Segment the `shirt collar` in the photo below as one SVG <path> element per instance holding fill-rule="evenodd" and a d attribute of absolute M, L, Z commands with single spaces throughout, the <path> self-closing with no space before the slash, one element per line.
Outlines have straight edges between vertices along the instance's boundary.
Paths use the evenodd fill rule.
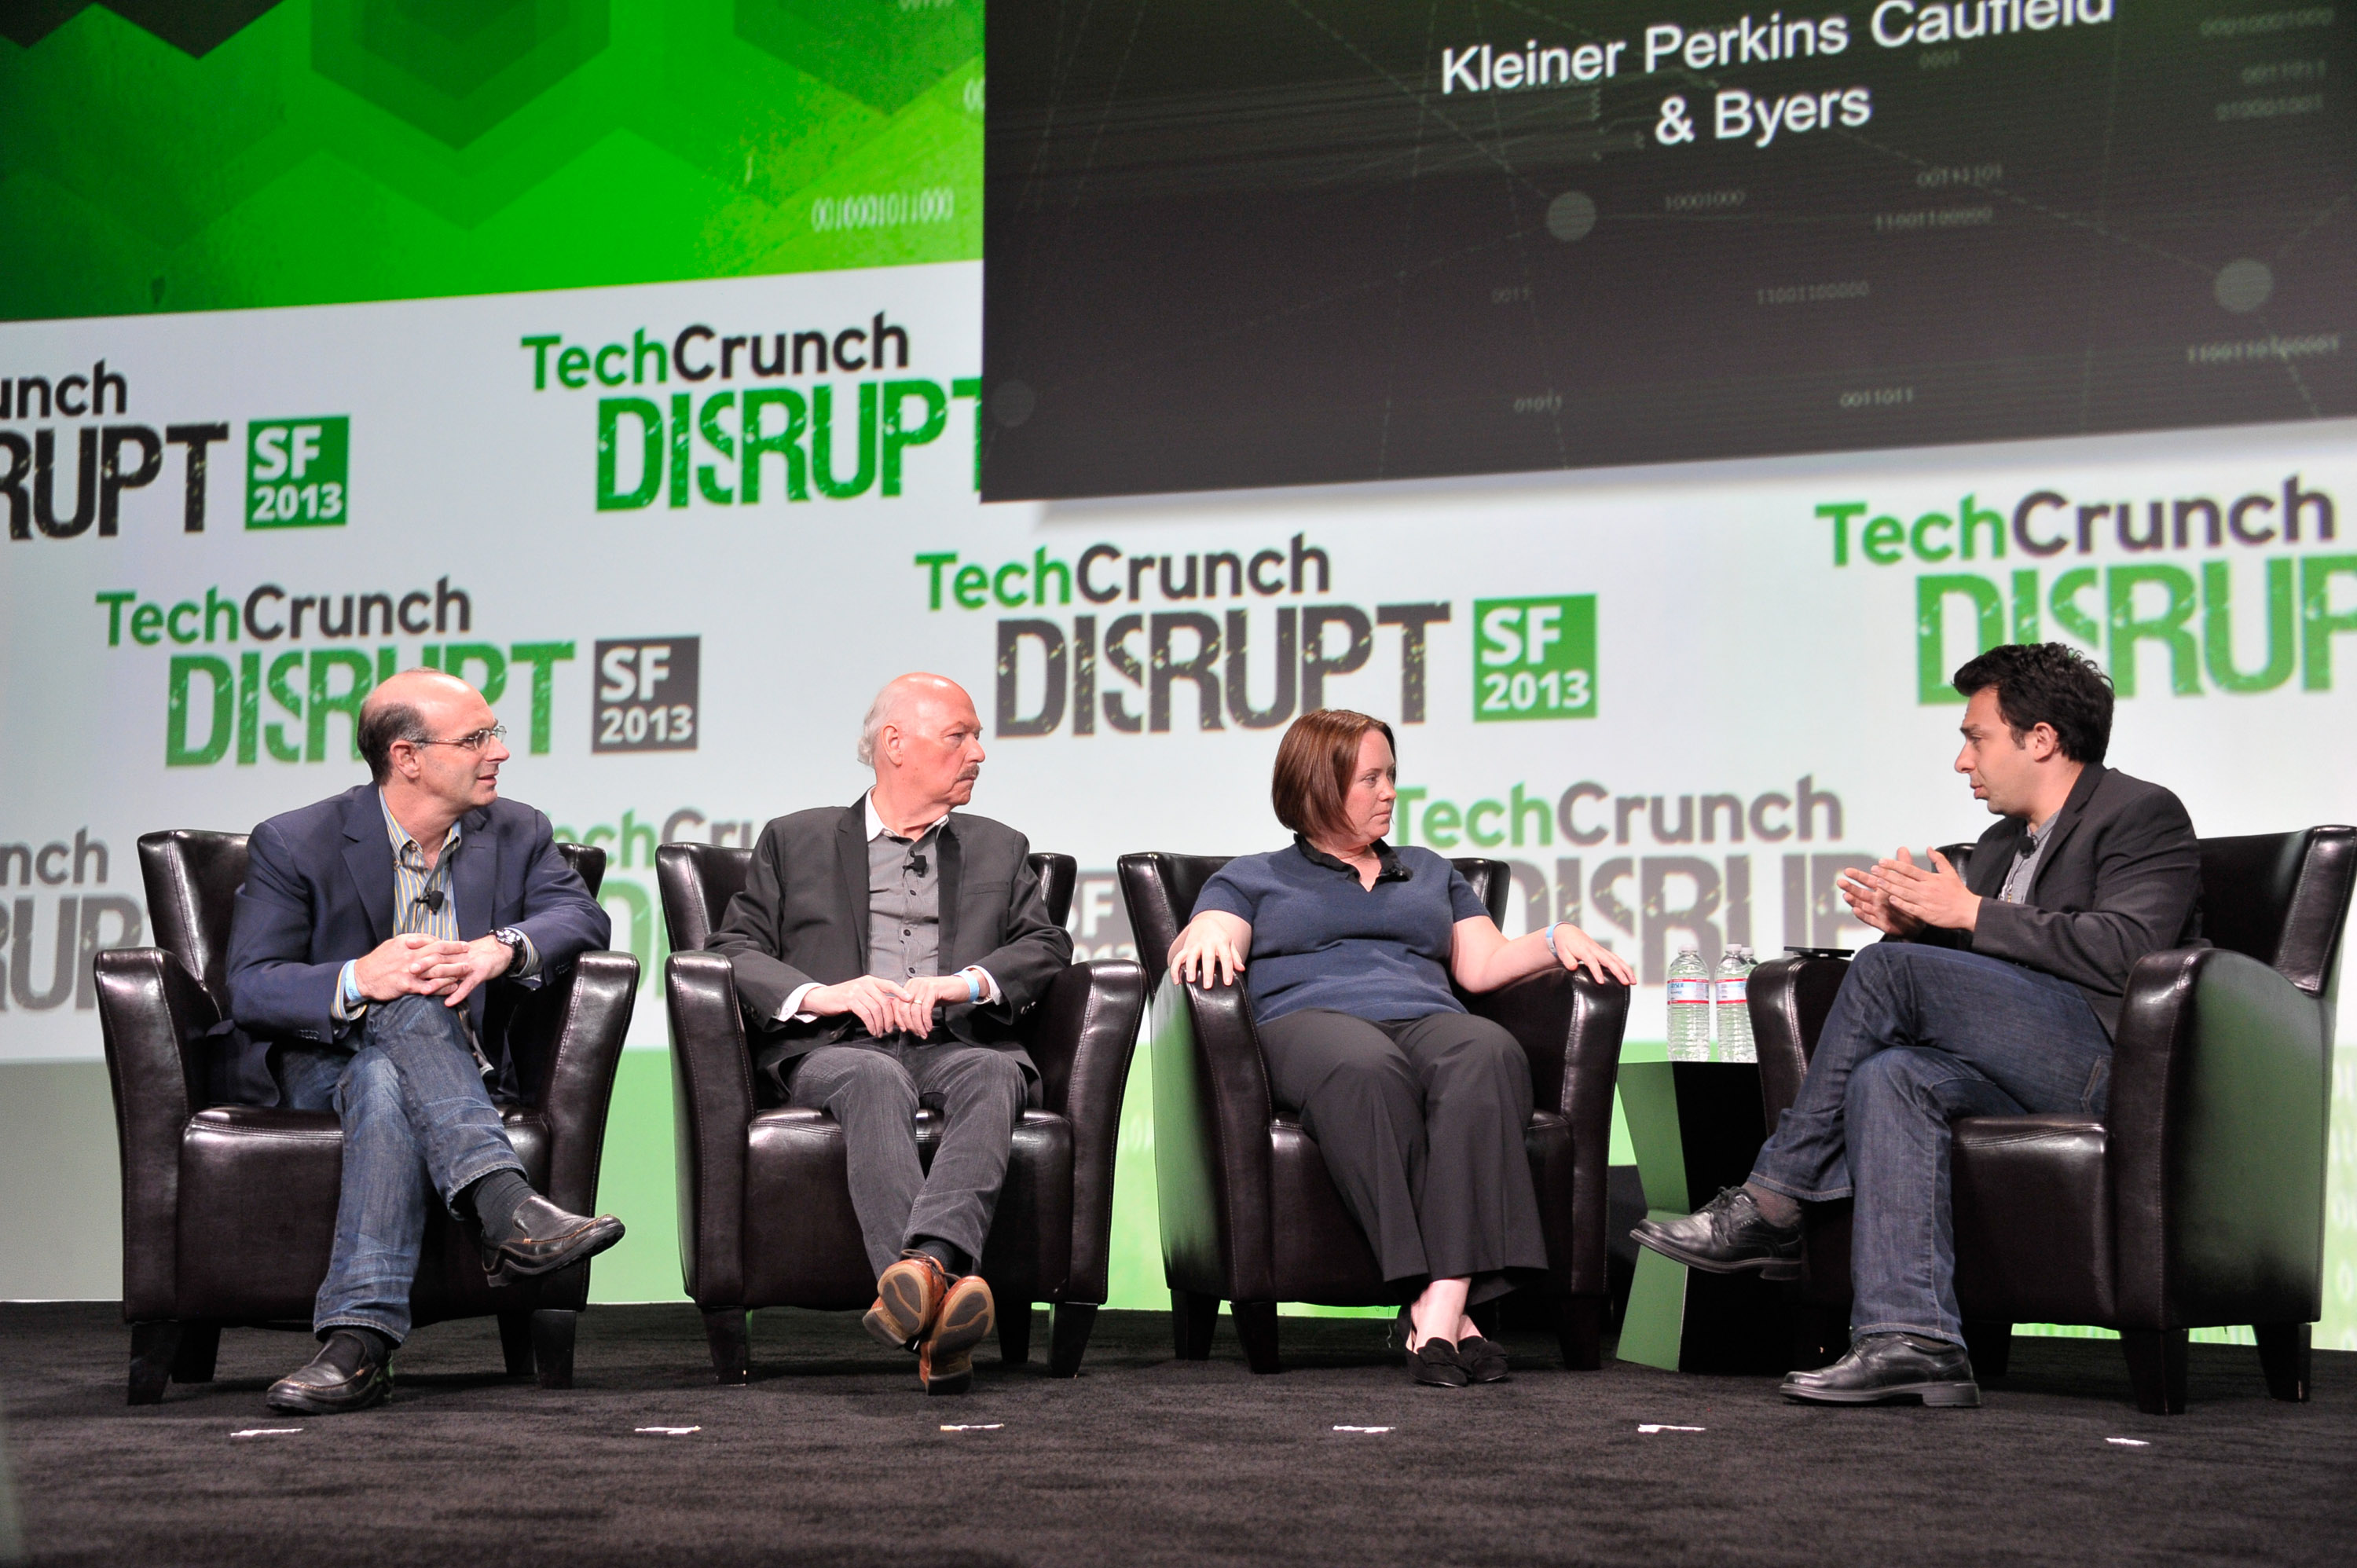
<path fill-rule="evenodd" d="M 390 841 L 397 859 L 404 848 L 416 843 L 415 839 L 398 822 L 380 789 L 379 798 Z M 460 822 L 454 820 L 444 839 L 442 848 L 446 852 L 458 843 L 463 838 Z M 417 845 L 422 855 L 423 846 Z"/>
<path fill-rule="evenodd" d="M 863 797 L 866 840 L 871 843 L 882 836 L 900 837 L 884 823 L 873 803 L 872 791 Z M 909 842 L 920 843 L 949 818 L 950 813 L 946 811 L 909 838 Z"/>
<path fill-rule="evenodd" d="M 1394 850 L 1383 840 L 1376 839 L 1372 846 L 1380 865 L 1374 883 L 1411 880 L 1413 875 L 1401 863 Z M 1357 878 L 1360 875 L 1357 868 L 1315 847 L 1303 833 L 1296 832 L 1294 842 L 1297 850 L 1311 864 Z"/>

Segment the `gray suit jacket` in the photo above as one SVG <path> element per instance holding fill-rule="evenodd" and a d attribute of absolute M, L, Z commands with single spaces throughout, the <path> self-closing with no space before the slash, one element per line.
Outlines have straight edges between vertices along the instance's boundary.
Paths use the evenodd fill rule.
<path fill-rule="evenodd" d="M 2027 844 L 2028 822 L 2006 817 L 1986 832 L 1973 848 L 1965 875 L 1968 887 L 1984 897 L 1974 932 L 1923 931 L 1914 937 L 2004 959 L 2068 980 L 2085 996 L 2108 1034 L 2115 1034 L 2129 972 L 2142 956 L 2173 948 L 2209 945 L 2201 936 L 2201 860 L 2192 823 L 2179 799 L 2166 789 L 2093 763 L 2084 768 L 2052 828 L 2024 904 L 2006 905 L 1997 897 L 2015 856 Z"/>
<path fill-rule="evenodd" d="M 864 1034 L 854 1015 L 780 1025 L 775 1017 L 793 990 L 805 983 L 836 984 L 868 972 L 869 874 L 863 797 L 849 807 L 813 809 L 771 820 L 753 850 L 748 880 L 705 945 L 730 961 L 737 994 L 758 1036 L 756 1063 L 780 1091 L 792 1061 L 817 1047 Z M 1024 834 L 987 818 L 952 812 L 938 832 L 941 967 L 946 974 L 976 963 L 989 972 L 1001 992 L 997 1004 L 957 1004 L 942 1008 L 941 1028 L 967 1044 L 1006 1050 L 1037 1076 L 1012 1025 L 1071 961 L 1071 938 L 1050 919 Z"/>

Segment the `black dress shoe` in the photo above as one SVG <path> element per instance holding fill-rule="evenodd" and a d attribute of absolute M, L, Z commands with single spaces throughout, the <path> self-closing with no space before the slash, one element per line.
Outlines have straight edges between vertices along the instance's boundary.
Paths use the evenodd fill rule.
<path fill-rule="evenodd" d="M 568 1213 L 544 1197 L 534 1194 L 515 1209 L 511 1234 L 494 1246 L 486 1237 L 482 1249 L 482 1267 L 493 1284 L 511 1284 L 582 1262 L 612 1246 L 625 1234 L 621 1221 L 609 1216 L 587 1218 Z"/>
<path fill-rule="evenodd" d="M 1501 1347 L 1477 1334 L 1458 1341 L 1456 1347 L 1457 1358 L 1469 1382 L 1478 1384 L 1505 1381 L 1511 1375 L 1507 1355 Z"/>
<path fill-rule="evenodd" d="M 387 1360 L 365 1337 L 340 1331 L 333 1334 L 309 1363 L 274 1383 L 266 1394 L 266 1407 L 278 1412 L 310 1414 L 341 1413 L 365 1409 L 385 1400 L 392 1387 Z"/>
<path fill-rule="evenodd" d="M 1783 1381 L 1781 1391 L 1792 1400 L 1845 1404 L 1874 1404 L 1917 1399 L 1926 1407 L 1978 1408 L 1982 1399 L 1964 1348 L 1897 1332 L 1868 1335 L 1857 1339 L 1839 1360 L 1822 1369 L 1792 1372 Z"/>
<path fill-rule="evenodd" d="M 1421 1346 L 1406 1353 L 1406 1361 L 1413 1382 L 1426 1386 L 1462 1388 L 1471 1380 L 1458 1357 L 1456 1346 L 1436 1336 L 1426 1338 Z"/>
<path fill-rule="evenodd" d="M 1756 1268 L 1767 1281 L 1800 1278 L 1803 1245 L 1801 1226 L 1781 1227 L 1772 1224 L 1762 1215 L 1744 1187 L 1724 1187 L 1714 1200 L 1688 1217 L 1661 1221 L 1647 1219 L 1630 1232 L 1636 1241 L 1676 1262 L 1711 1273 L 1730 1273 Z"/>

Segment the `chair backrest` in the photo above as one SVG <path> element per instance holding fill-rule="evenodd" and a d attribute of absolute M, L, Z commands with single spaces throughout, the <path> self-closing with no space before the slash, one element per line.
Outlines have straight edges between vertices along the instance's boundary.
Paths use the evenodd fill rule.
<path fill-rule="evenodd" d="M 669 944 L 673 951 L 701 951 L 708 943 L 711 933 L 725 917 L 728 904 L 746 885 L 752 854 L 750 850 L 681 841 L 657 848 L 657 871 Z M 1028 861 L 1040 882 L 1050 921 L 1060 926 L 1066 923 L 1076 883 L 1077 866 L 1073 857 L 1058 854 L 1033 854 Z"/>
<path fill-rule="evenodd" d="M 2214 944 L 2267 962 L 2309 994 L 2321 998 L 2331 980 L 2357 875 L 2357 827 L 2324 824 L 2296 832 L 2201 839 L 2203 935 Z"/>
<path fill-rule="evenodd" d="M 224 972 L 237 893 L 246 875 L 249 834 L 181 829 L 147 833 L 137 841 L 151 922 L 157 945 L 174 955 L 201 983 L 224 1017 L 231 1013 Z M 594 897 L 600 887 L 607 857 L 603 849 L 560 841 L 557 847 Z"/>
<path fill-rule="evenodd" d="M 1119 875 L 1149 994 L 1158 985 L 1166 971 L 1168 952 L 1189 918 L 1204 885 L 1232 857 L 1189 855 L 1153 852 L 1122 855 L 1118 863 Z M 1502 922 L 1512 886 L 1511 868 L 1501 861 L 1465 857 L 1452 862 L 1496 921 Z"/>

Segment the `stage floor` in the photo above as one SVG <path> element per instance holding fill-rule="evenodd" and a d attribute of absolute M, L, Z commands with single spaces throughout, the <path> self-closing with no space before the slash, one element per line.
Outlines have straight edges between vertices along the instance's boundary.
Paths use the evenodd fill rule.
<path fill-rule="evenodd" d="M 2312 1404 L 2269 1402 L 2250 1348 L 2193 1347 L 2190 1412 L 2172 1420 L 2137 1413 L 2115 1343 L 2021 1338 L 1980 1412 L 1838 1411 L 1786 1404 L 1768 1379 L 1686 1377 L 1615 1363 L 1592 1375 L 1555 1369 L 1542 1340 L 1519 1338 L 1510 1383 L 1457 1391 L 1409 1386 L 1372 1320 L 1286 1320 L 1286 1374 L 1254 1378 L 1225 1323 L 1210 1363 L 1176 1363 L 1161 1314 L 1103 1314 L 1082 1379 L 1046 1378 L 1042 1321 L 1030 1369 L 1003 1369 L 986 1348 L 974 1393 L 928 1401 L 908 1359 L 876 1349 L 848 1314 L 759 1313 L 750 1387 L 711 1384 L 698 1316 L 685 1305 L 593 1308 L 582 1321 L 575 1390 L 551 1392 L 504 1379 L 493 1326 L 455 1323 L 423 1330 L 398 1359 L 393 1402 L 354 1417 L 288 1420 L 263 1409 L 263 1389 L 306 1356 L 307 1337 L 249 1330 L 224 1335 L 216 1383 L 172 1390 L 160 1408 L 122 1403 L 128 1335 L 111 1305 L 0 1305 L 0 1397 L 27 1549 L 36 1563 L 596 1565 L 1168 1563 L 2084 1563 L 2158 1559 L 2348 1563 L 2357 1546 L 2357 1355 L 2319 1353 Z"/>

